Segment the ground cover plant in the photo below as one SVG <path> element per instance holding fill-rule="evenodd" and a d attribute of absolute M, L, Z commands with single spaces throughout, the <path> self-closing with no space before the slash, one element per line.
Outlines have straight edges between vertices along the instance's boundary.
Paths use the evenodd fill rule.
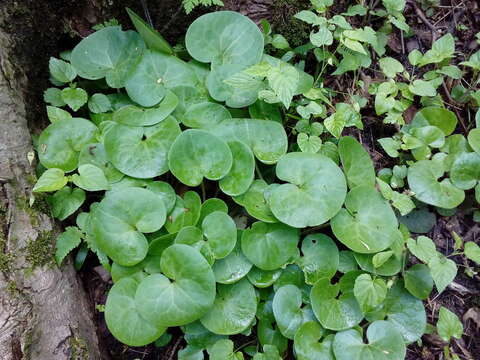
<path fill-rule="evenodd" d="M 436 213 L 447 216 L 462 208 L 473 221 L 479 221 L 480 183 L 480 52 L 474 52 L 464 61 L 455 63 L 455 39 L 450 33 L 436 38 L 427 51 L 412 50 L 408 55 L 409 68 L 386 54 L 387 35 L 394 27 L 408 36 L 410 29 L 402 13 L 405 3 L 388 1 L 371 13 L 384 21 L 382 28 L 353 27 L 348 19 L 368 13 L 364 5 L 352 5 L 342 15 L 328 11 L 334 2 L 315 0 L 311 9 L 299 12 L 295 17 L 311 26 L 310 42 L 293 50 L 283 35 L 273 33 L 266 21 L 261 28 L 241 14 L 222 10 L 201 16 L 190 25 L 185 35 L 185 48 L 172 46 L 133 12 L 128 12 L 137 31 L 124 31 L 119 25 L 102 25 L 70 51 L 50 60 L 51 86 L 44 95 L 51 124 L 38 137 L 39 178 L 33 192 L 47 193 L 53 216 L 70 224 L 57 240 L 56 259 L 59 265 L 72 250 L 79 269 L 90 250 L 114 280 L 103 310 L 110 333 L 128 346 L 164 345 L 170 341 L 172 328 L 181 327 L 186 344 L 178 353 L 178 359 L 281 359 L 289 352 L 299 359 L 405 359 L 408 345 L 418 342 L 425 333 L 436 333 L 443 340 L 445 358 L 460 358 L 449 342 L 462 336 L 463 326 L 454 313 L 442 306 L 436 323 L 428 322 L 423 301 L 433 292 L 442 293 L 456 277 L 459 267 L 450 257 L 462 254 L 468 259 L 462 270 L 475 277 L 480 261 L 479 246 L 454 234 L 455 250 L 446 257 L 427 235 Z M 364 125 L 361 112 L 366 105 L 370 94 L 378 122 L 394 129 L 389 136 L 375 139 L 392 160 L 382 168 L 377 168 L 360 140 Z M 449 79 L 465 80 L 449 93 L 472 111 L 468 123 L 448 108 L 439 91 Z M 352 73 L 353 88 L 364 90 L 337 94 L 325 84 L 325 77 Z M 375 60 L 384 80 L 370 83 L 358 77 Z M 254 338 L 246 346 L 235 346 L 235 334 Z M 421 104 L 410 120 L 404 113 L 414 104 Z M 315 66 L 307 66 L 313 56 Z"/>

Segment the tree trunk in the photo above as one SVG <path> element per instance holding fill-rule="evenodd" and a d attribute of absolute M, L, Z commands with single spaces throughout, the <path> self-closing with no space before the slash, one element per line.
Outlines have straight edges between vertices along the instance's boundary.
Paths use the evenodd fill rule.
<path fill-rule="evenodd" d="M 14 35 L 0 30 L 0 355 L 1 360 L 28 360 L 101 359 L 95 328 L 91 316 L 91 310 L 82 287 L 70 261 L 60 269 L 53 262 L 54 241 L 58 232 L 53 221 L 42 208 L 44 201 L 38 198 L 31 207 L 30 203 L 32 185 L 35 181 L 32 142 L 27 123 L 25 102 L 27 79 L 22 69 L 16 67 L 17 58 L 14 53 Z"/>

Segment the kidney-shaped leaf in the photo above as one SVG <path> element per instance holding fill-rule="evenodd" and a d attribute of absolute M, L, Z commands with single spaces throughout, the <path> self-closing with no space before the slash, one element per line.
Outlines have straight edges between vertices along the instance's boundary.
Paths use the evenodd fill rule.
<path fill-rule="evenodd" d="M 218 180 L 226 176 L 231 169 L 233 160 L 231 151 L 227 144 L 219 138 L 203 130 L 190 129 L 183 132 L 175 141 L 172 146 L 168 155 L 168 161 L 170 169 L 173 175 L 183 183 L 189 186 L 199 186 L 204 177 L 210 180 Z"/>
<path fill-rule="evenodd" d="M 134 299 L 138 286 L 138 282 L 134 278 L 128 277 L 117 281 L 109 292 L 105 307 L 105 319 L 109 330 L 120 341 L 130 346 L 144 346 L 154 341 L 161 336 L 166 328 L 156 326 L 149 321 L 150 317 L 142 317 L 138 311 Z"/>
<path fill-rule="evenodd" d="M 137 32 L 131 31 L 122 31 L 120 27 L 116 26 L 106 27 L 90 35 L 82 40 L 73 50 L 71 56 L 71 61 L 80 76 L 86 79 L 95 80 L 105 77 L 108 85 L 113 88 L 120 88 L 124 86 L 126 79 L 140 60 L 145 48 L 145 44 Z"/>
<path fill-rule="evenodd" d="M 231 284 L 237 282 L 248 274 L 252 267 L 252 263 L 247 259 L 241 250 L 240 242 L 237 243 L 233 251 L 226 257 L 215 262 L 212 268 L 214 272 L 215 276 L 217 282 L 223 284 Z"/>
<path fill-rule="evenodd" d="M 147 277 L 140 283 L 135 296 L 135 301 L 138 311 L 158 326 L 178 326 L 187 324 L 201 318 L 212 306 L 215 299 L 215 279 L 212 269 L 202 255 L 195 248 L 182 244 L 174 244 L 163 251 L 160 263 L 163 274 L 154 274 Z"/>
<path fill-rule="evenodd" d="M 389 204 L 373 187 L 367 186 L 358 186 L 349 192 L 346 198 L 345 205 L 346 209 L 342 209 L 331 221 L 331 227 L 336 237 L 344 244 L 355 252 L 364 253 L 375 253 L 383 250 L 387 248 L 396 240 L 402 236 L 398 229 L 398 222 L 394 212 Z"/>
<path fill-rule="evenodd" d="M 124 266 L 132 266 L 144 259 L 148 250 L 148 241 L 142 233 L 150 233 L 158 230 L 165 224 L 166 213 L 163 201 L 151 191 L 140 188 L 127 188 L 109 193 L 104 198 L 93 211 L 93 230 L 97 246 L 117 263 Z"/>
<path fill-rule="evenodd" d="M 166 90 L 178 86 L 194 86 L 198 83 L 196 77 L 192 69 L 184 62 L 175 56 L 167 55 L 154 51 L 146 51 L 137 67 L 127 81 L 125 85 L 126 90 L 130 98 L 141 106 L 149 107 L 157 104 L 161 101 L 165 94 Z"/>
<path fill-rule="evenodd" d="M 237 141 L 230 141 L 228 144 L 232 153 L 233 159 L 232 167 L 229 173 L 219 181 L 219 188 L 226 194 L 232 196 L 237 196 L 247 192 L 254 179 L 255 163 L 254 155 L 248 146 L 241 142 Z"/>
<path fill-rule="evenodd" d="M 181 132 L 180 128 L 176 120 L 172 116 L 155 125 L 148 127 L 135 127 L 118 124 L 113 125 L 107 132 L 104 139 L 105 149 L 108 157 L 115 167 L 125 174 L 137 178 L 151 178 L 162 174 L 168 171 L 168 164 L 167 160 L 168 152 L 173 142 Z"/>
<path fill-rule="evenodd" d="M 237 238 L 237 231 L 235 223 L 229 215 L 221 211 L 215 211 L 205 217 L 202 223 L 202 227 L 203 233 L 216 259 L 220 259 L 226 257 L 232 251 L 235 246 Z"/>
<path fill-rule="evenodd" d="M 335 356 L 337 360 L 404 360 L 406 352 L 406 347 L 403 341 L 399 341 L 400 333 L 392 324 L 387 321 L 380 321 L 372 322 L 368 328 L 366 334 L 368 340 L 368 344 L 364 344 L 362 336 L 357 330 L 348 330 L 336 334 L 333 345 Z"/>
<path fill-rule="evenodd" d="M 450 179 L 444 179 L 439 182 L 438 179 L 443 176 L 444 172 L 443 166 L 433 161 L 426 160 L 422 160 L 413 164 L 408 170 L 408 182 L 412 191 L 415 193 L 415 197 L 422 202 L 442 208 L 449 209 L 455 208 L 462 203 L 465 197 L 464 191 L 451 184 Z"/>
<path fill-rule="evenodd" d="M 450 170 L 450 174 L 452 183 L 457 187 L 464 190 L 468 190 L 474 188 L 476 184 L 480 181 L 480 155 L 474 152 L 470 153 L 463 153 L 456 158 Z"/>
<path fill-rule="evenodd" d="M 294 342 L 295 353 L 298 360 L 334 360 L 333 345 L 334 336 L 333 334 L 326 336 L 324 340 L 320 343 L 320 339 L 324 336 L 324 329 L 316 322 L 310 321 L 305 323 L 300 327 L 295 335 Z"/>
<path fill-rule="evenodd" d="M 249 327 L 253 322 L 257 308 L 257 301 L 254 288 L 245 278 L 237 283 L 229 285 L 217 285 L 217 296 L 213 306 L 200 320 L 203 325 L 210 331 L 216 334 L 223 335 L 231 335 L 240 333 Z"/>
<path fill-rule="evenodd" d="M 277 122 L 268 120 L 248 119 L 228 119 L 209 130 L 215 135 L 228 142 L 236 140 L 244 143 L 250 147 L 257 159 L 266 164 L 274 164 L 287 152 L 288 141 L 286 133 L 282 125 Z"/>
<path fill-rule="evenodd" d="M 283 156 L 277 164 L 276 173 L 278 178 L 289 183 L 281 185 L 273 189 L 267 200 L 274 215 L 281 221 L 293 227 L 301 228 L 323 224 L 337 214 L 344 202 L 347 190 L 345 178 L 339 167 L 331 159 L 319 154 L 297 153 L 290 153 Z"/>
<path fill-rule="evenodd" d="M 97 129 L 95 125 L 89 121 L 81 118 L 71 118 L 56 122 L 49 125 L 41 134 L 38 140 L 38 154 L 41 164 L 47 168 L 58 168 L 67 172 L 77 169 L 79 153 L 86 144 L 93 142 Z"/>
<path fill-rule="evenodd" d="M 314 320 L 314 316 L 311 309 L 308 307 L 302 307 L 303 300 L 302 299 L 302 293 L 300 289 L 294 285 L 285 285 L 276 291 L 273 301 L 273 312 L 280 331 L 285 337 L 293 340 L 296 333 L 300 326 L 306 322 Z"/>
<path fill-rule="evenodd" d="M 276 270 L 295 258 L 298 253 L 297 245 L 299 238 L 298 230 L 285 225 L 277 223 L 273 224 L 269 224 L 261 222 L 255 222 L 251 228 L 244 231 L 241 239 L 242 249 L 245 255 L 254 265 L 263 270 Z"/>
<path fill-rule="evenodd" d="M 359 324 L 363 318 L 363 314 L 358 303 L 353 294 L 349 293 L 343 294 L 337 298 L 340 290 L 339 284 L 332 285 L 328 279 L 321 279 L 311 288 L 310 299 L 313 310 L 316 317 L 324 328 L 338 331 L 347 329 Z"/>
<path fill-rule="evenodd" d="M 228 64 L 237 63 L 249 66 L 259 62 L 263 53 L 264 39 L 262 34 L 256 24 L 247 17 L 236 12 L 228 11 L 220 11 L 201 16 L 192 23 L 188 29 L 185 40 L 186 46 L 188 51 L 193 58 L 201 62 L 219 64 Z"/>

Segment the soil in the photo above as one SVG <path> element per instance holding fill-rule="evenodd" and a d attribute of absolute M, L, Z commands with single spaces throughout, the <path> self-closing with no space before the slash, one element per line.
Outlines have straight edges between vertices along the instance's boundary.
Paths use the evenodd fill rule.
<path fill-rule="evenodd" d="M 23 68 L 28 76 L 28 85 L 25 90 L 28 101 L 26 105 L 31 132 L 36 134 L 48 123 L 42 96 L 44 90 L 50 86 L 48 79 L 48 58 L 74 46 L 80 38 L 90 34 L 91 26 L 114 17 L 126 28 L 130 27 L 130 22 L 123 8 L 127 6 L 144 16 L 144 9 L 139 0 L 92 0 L 88 1 L 68 0 L 27 0 L 21 1 L 3 0 L 7 14 L 0 18 L 10 20 L 0 26 L 17 34 L 16 50 L 18 59 L 17 66 Z M 422 50 L 430 48 L 433 35 L 432 26 L 442 33 L 451 33 L 457 37 L 457 63 L 479 48 L 473 37 L 480 29 L 480 12 L 478 3 L 474 0 L 441 0 L 441 6 L 428 19 L 430 24 L 423 23 L 411 1 L 407 5 L 404 13 L 415 34 L 409 39 L 402 39 L 397 30 L 388 44 L 387 56 L 393 56 L 408 68 L 407 53 L 416 47 Z M 463 317 L 464 335 L 460 340 L 453 340 L 453 350 L 462 359 L 480 359 L 480 278 L 478 274 L 467 276 L 465 272 L 472 264 L 459 255 L 453 259 L 459 264 L 459 272 L 454 284 L 439 295 L 433 294 L 426 303 L 428 323 L 435 325 L 439 307 L 443 305 Z M 225 0 L 226 7 L 244 13 L 258 22 L 263 18 L 267 18 L 273 23 L 274 31 L 283 33 L 293 45 L 301 45 L 308 37 L 308 30 L 301 24 L 290 19 L 293 14 L 308 6 L 308 1 L 282 0 Z M 174 330 L 171 342 L 163 348 L 152 346 L 134 348 L 123 345 L 113 338 L 107 330 L 102 311 L 95 310 L 97 329 L 107 358 L 122 359 L 168 360 L 177 358 L 177 353 L 185 344 L 179 330 Z M 186 16 L 178 0 L 148 1 L 148 11 L 155 26 L 171 44 L 181 43 L 186 28 L 192 21 L 206 10 L 201 8 Z M 480 242 L 480 228 L 472 220 L 466 205 L 453 216 L 443 217 L 438 216 L 436 225 L 428 234 L 445 255 L 451 254 L 454 246 L 451 232 L 454 231 L 466 241 Z M 375 139 L 396 133 L 396 127 L 383 125 L 374 114 L 370 103 L 362 112 L 365 128 L 362 133 L 352 131 L 369 149 L 377 169 L 391 165 L 391 160 L 376 144 Z M 111 281 L 105 275 L 95 270 L 97 264 L 93 257 L 89 257 L 80 274 L 93 306 L 104 304 Z M 413 360 L 431 360 L 444 358 L 442 354 L 445 345 L 436 335 L 424 335 L 421 343 L 410 345 L 406 359 Z M 325 79 L 326 86 L 345 92 L 351 92 L 352 76 L 348 74 L 340 77 Z M 467 128 L 471 126 L 465 107 L 453 101 L 450 106 Z M 364 81 L 376 81 L 377 73 L 371 69 L 365 69 L 361 75 Z M 378 20 L 356 17 L 359 26 L 375 26 Z M 340 12 L 346 9 L 346 0 L 334 2 Z M 248 341 L 248 337 L 236 338 L 238 346 Z M 415 104 L 406 112 L 414 114 L 419 104 Z M 429 12 L 419 7 L 424 14 Z M 312 65 L 307 58 L 307 67 Z M 465 131 L 460 125 L 458 131 Z"/>

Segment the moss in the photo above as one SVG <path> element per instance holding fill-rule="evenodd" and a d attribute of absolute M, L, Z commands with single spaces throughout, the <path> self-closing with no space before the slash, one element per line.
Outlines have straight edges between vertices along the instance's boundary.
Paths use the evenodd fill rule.
<path fill-rule="evenodd" d="M 16 199 L 16 204 L 17 208 L 25 212 L 29 216 L 31 224 L 34 226 L 38 226 L 39 222 L 38 220 L 39 214 L 50 214 L 50 207 L 47 201 L 47 195 L 43 194 L 36 194 L 34 203 L 31 206 L 28 198 L 20 196 Z"/>
<path fill-rule="evenodd" d="M 15 258 L 14 254 L 13 254 L 6 252 L 6 240 L 3 235 L 3 234 L 0 229 L 0 271 L 5 273 L 9 273 L 11 265 Z"/>
<path fill-rule="evenodd" d="M 12 297 L 18 293 L 18 289 L 16 284 L 15 281 L 12 280 L 7 283 L 7 290 Z"/>
<path fill-rule="evenodd" d="M 88 355 L 88 349 L 85 341 L 78 337 L 74 336 L 70 338 L 71 354 L 70 359 L 73 360 L 86 360 L 89 358 Z"/>
<path fill-rule="evenodd" d="M 44 231 L 39 233 L 37 238 L 34 240 L 29 240 L 25 249 L 26 251 L 26 259 L 30 266 L 29 270 L 33 270 L 37 267 L 39 267 L 54 263 L 54 243 L 51 231 Z"/>
<path fill-rule="evenodd" d="M 308 42 L 309 36 L 311 29 L 310 25 L 293 17 L 298 12 L 309 8 L 311 4 L 308 0 L 275 0 L 272 5 L 272 25 L 274 33 L 280 33 L 287 39 L 292 47 L 300 46 Z"/>

